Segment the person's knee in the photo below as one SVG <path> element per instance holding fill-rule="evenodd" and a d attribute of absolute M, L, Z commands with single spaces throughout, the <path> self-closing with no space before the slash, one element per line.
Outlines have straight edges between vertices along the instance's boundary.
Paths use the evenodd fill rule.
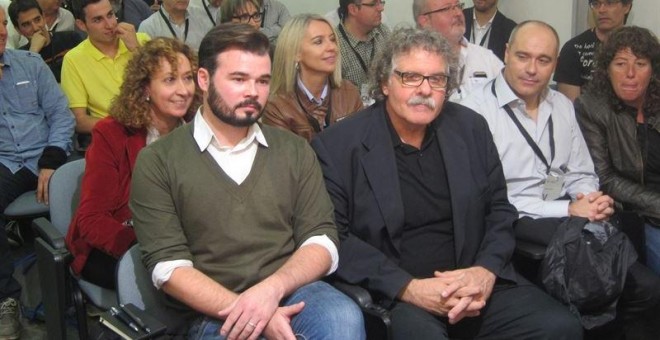
<path fill-rule="evenodd" d="M 569 312 L 567 308 L 563 310 L 555 310 L 550 313 L 547 313 L 546 318 L 538 321 L 539 333 L 544 335 L 544 339 L 564 339 L 568 340 L 575 339 L 582 339 L 583 333 L 583 328 L 578 317 Z"/>
<path fill-rule="evenodd" d="M 343 294 L 338 292 L 338 296 L 332 299 L 333 300 L 325 310 L 325 315 L 324 315 L 326 322 L 332 324 L 332 328 L 345 336 L 336 338 L 355 339 L 363 339 L 366 337 L 365 332 L 365 325 L 362 312 L 356 303 Z"/>

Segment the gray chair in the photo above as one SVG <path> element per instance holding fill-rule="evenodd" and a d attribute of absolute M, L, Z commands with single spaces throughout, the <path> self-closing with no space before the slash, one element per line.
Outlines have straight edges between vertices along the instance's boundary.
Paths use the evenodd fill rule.
<path fill-rule="evenodd" d="M 49 187 L 50 207 L 50 222 L 44 218 L 38 218 L 33 221 L 33 227 L 37 235 L 35 242 L 35 249 L 41 282 L 41 286 L 46 323 L 49 339 L 66 339 L 66 329 L 65 318 L 67 306 L 73 300 L 76 311 L 80 339 L 86 339 L 88 335 L 86 317 L 85 298 L 101 309 L 107 309 L 117 302 L 116 292 L 98 286 L 74 275 L 70 270 L 69 265 L 72 257 L 65 244 L 65 237 L 70 223 L 79 201 L 81 179 L 85 168 L 85 159 L 80 159 L 65 164 L 56 170 L 50 180 Z"/>
<path fill-rule="evenodd" d="M 49 209 L 47 205 L 37 202 L 36 197 L 36 190 L 32 190 L 22 194 L 9 204 L 4 211 L 4 216 L 9 220 L 31 219 L 39 217 L 44 217 L 48 215 Z"/>
<path fill-rule="evenodd" d="M 166 333 L 171 336 L 176 335 L 177 331 L 180 331 L 183 324 L 182 314 L 171 308 L 165 305 L 165 295 L 154 287 L 149 273 L 141 261 L 141 253 L 138 245 L 133 245 L 120 259 L 117 268 L 117 293 L 119 304 L 132 304 L 146 312 L 146 313 L 167 326 Z"/>

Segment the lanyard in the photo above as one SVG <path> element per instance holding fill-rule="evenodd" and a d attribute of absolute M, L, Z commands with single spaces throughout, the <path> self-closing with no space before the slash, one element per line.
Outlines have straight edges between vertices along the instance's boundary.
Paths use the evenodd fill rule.
<path fill-rule="evenodd" d="M 173 36 L 173 37 L 178 39 L 177 35 L 169 21 L 163 12 L 162 7 L 161 9 L 160 7 L 159 12 L 162 18 L 168 27 Z M 188 32 L 189 26 L 189 20 L 187 17 L 185 21 L 184 37 L 183 42 L 185 43 L 187 39 Z"/>
<path fill-rule="evenodd" d="M 484 46 L 484 44 L 490 33 L 492 27 L 492 23 L 484 34 L 479 44 L 479 46 L 485 47 Z M 472 28 L 471 37 L 471 41 L 472 43 L 476 43 L 476 37 L 475 33 L 476 27 L 476 20 L 473 24 Z"/>
<path fill-rule="evenodd" d="M 549 135 L 549 139 L 551 155 L 550 164 L 547 160 L 538 146 L 524 128 L 511 109 L 507 103 L 504 108 L 507 113 L 536 155 L 543 162 L 546 167 L 546 174 L 550 174 L 550 166 L 555 156 L 555 146 L 553 132 L 553 123 L 552 116 L 550 116 L 548 121 Z M 495 81 L 494 79 L 491 86 L 491 90 L 494 96 L 497 98 L 497 95 L 495 89 Z"/>
<path fill-rule="evenodd" d="M 217 25 L 216 24 L 215 20 L 214 20 L 212 15 L 210 11 L 206 0 L 202 0 L 203 5 L 206 12 L 210 20 L 211 21 L 213 26 Z"/>
<path fill-rule="evenodd" d="M 360 65 L 365 73 L 368 73 L 368 69 L 366 63 L 357 51 L 352 45 L 343 27 L 344 26 L 340 24 L 338 27 L 340 32 L 342 36 L 346 41 L 356 57 L 358 58 L 358 63 L 359 61 Z M 375 51 L 375 43 L 376 42 L 372 41 L 372 48 L 370 56 L 370 62 L 373 58 Z"/>
<path fill-rule="evenodd" d="M 308 120 L 312 126 L 315 132 L 321 132 L 322 129 L 317 119 L 310 113 L 306 109 L 302 102 L 301 102 L 299 93 L 295 93 L 296 98 L 299 105 L 306 115 Z M 323 128 L 329 126 L 330 122 L 330 118 L 332 107 L 331 109 L 332 104 L 331 100 L 332 90 L 329 83 L 328 86 L 328 93 L 326 99 L 328 102 L 328 106 L 324 120 L 325 120 Z"/>

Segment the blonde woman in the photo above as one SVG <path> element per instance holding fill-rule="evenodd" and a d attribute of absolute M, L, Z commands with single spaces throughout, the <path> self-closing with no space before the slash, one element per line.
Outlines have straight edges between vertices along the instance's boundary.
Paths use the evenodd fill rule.
<path fill-rule="evenodd" d="M 341 56 L 334 29 L 327 19 L 315 14 L 301 14 L 291 18 L 280 33 L 275 51 L 271 85 L 271 95 L 265 108 L 262 120 L 265 124 L 278 126 L 291 131 L 310 141 L 314 135 L 328 126 L 361 109 L 362 105 L 359 91 L 351 82 L 341 79 Z"/>

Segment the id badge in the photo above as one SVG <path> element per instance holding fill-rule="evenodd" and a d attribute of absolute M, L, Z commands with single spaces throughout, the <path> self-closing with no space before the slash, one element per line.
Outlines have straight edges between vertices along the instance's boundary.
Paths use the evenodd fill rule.
<path fill-rule="evenodd" d="M 365 108 L 373 104 L 375 101 L 374 99 L 370 97 L 369 92 L 369 85 L 367 84 L 362 84 L 360 90 L 361 99 L 363 103 L 364 108 Z"/>
<path fill-rule="evenodd" d="M 550 173 L 546 178 L 543 188 L 543 199 L 546 201 L 551 201 L 555 200 L 560 197 L 563 186 L 564 181 L 564 177 L 556 174 Z"/>

